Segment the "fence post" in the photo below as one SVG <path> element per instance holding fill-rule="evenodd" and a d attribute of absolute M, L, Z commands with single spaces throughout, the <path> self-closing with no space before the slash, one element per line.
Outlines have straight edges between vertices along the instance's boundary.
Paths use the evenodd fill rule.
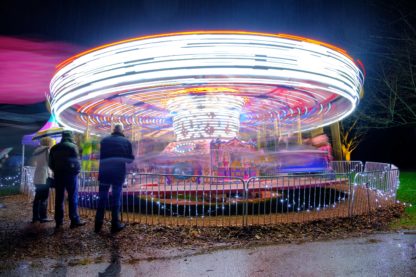
<path fill-rule="evenodd" d="M 247 200 L 247 196 L 246 181 L 243 179 L 241 179 L 241 180 L 243 184 L 243 209 L 242 214 L 243 212 L 242 222 L 242 226 L 245 227 L 246 225 L 246 221 L 247 211 L 246 206 Z"/>
<path fill-rule="evenodd" d="M 249 186 L 250 182 L 252 179 L 252 177 L 247 180 L 243 180 L 244 188 L 244 203 L 243 220 L 243 226 L 246 227 L 248 226 L 248 201 L 249 195 L 248 190 L 249 192 Z"/>
<path fill-rule="evenodd" d="M 353 186 L 355 183 L 355 175 L 354 178 L 352 178 L 351 173 L 346 173 L 347 178 L 348 182 L 348 192 L 349 190 L 348 197 L 348 207 L 347 205 L 348 211 L 348 217 L 351 217 L 352 215 L 353 196 Z"/>

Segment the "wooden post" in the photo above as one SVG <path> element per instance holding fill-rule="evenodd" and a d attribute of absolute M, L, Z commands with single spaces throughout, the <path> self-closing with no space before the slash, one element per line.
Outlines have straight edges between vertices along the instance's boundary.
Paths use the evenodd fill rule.
<path fill-rule="evenodd" d="M 259 126 L 257 132 L 257 149 L 260 150 L 261 148 L 261 126 Z"/>
<path fill-rule="evenodd" d="M 277 151 L 277 145 L 280 138 L 280 136 L 279 131 L 280 133 L 279 122 L 277 118 L 274 122 L 274 140 L 275 144 L 274 151 Z"/>
<path fill-rule="evenodd" d="M 302 140 L 301 125 L 301 120 L 300 115 L 298 115 L 297 128 L 297 133 L 298 131 L 297 138 L 297 142 L 300 146 L 302 144 Z"/>
<path fill-rule="evenodd" d="M 334 158 L 336 160 L 341 160 L 343 159 L 342 154 L 341 140 L 340 133 L 340 129 L 338 121 L 337 123 L 331 124 L 330 126 L 332 142 L 332 146 Z"/>
<path fill-rule="evenodd" d="M 322 127 L 312 130 L 311 131 L 311 137 L 314 137 L 321 134 L 324 134 L 324 129 Z"/>

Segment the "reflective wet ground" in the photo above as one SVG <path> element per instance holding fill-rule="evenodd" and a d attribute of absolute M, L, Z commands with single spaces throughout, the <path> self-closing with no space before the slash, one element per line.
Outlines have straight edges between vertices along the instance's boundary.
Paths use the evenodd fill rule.
<path fill-rule="evenodd" d="M 113 253 L 107 262 L 81 265 L 82 263 L 73 264 L 60 260 L 52 260 L 37 262 L 20 261 L 16 268 L 2 275 L 7 276 L 133 276 L 244 276 L 416 276 L 416 230 L 389 234 L 380 234 L 358 238 L 297 244 L 290 244 L 215 251 L 210 253 L 177 253 L 158 259 L 142 259 L 120 258 L 117 253 Z"/>

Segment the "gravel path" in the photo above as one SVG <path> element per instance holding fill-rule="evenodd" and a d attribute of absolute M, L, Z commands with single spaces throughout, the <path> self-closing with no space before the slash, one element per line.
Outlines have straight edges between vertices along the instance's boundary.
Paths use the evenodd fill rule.
<path fill-rule="evenodd" d="M 98 264 L 111 261 L 117 257 L 122 263 L 133 264 L 137 261 L 172 258 L 205 253 L 216 250 L 225 249 L 290 243 L 297 244 L 313 241 L 333 240 L 341 238 L 360 237 L 367 234 L 388 230 L 388 223 L 400 216 L 403 211 L 403 206 L 399 205 L 383 210 L 379 210 L 367 216 L 356 216 L 352 218 L 318 220 L 305 223 L 296 223 L 244 228 L 238 227 L 209 227 L 203 228 L 181 227 L 149 226 L 141 224 L 130 224 L 127 228 L 117 235 L 110 235 L 108 225 L 100 235 L 93 233 L 93 218 L 87 218 L 87 225 L 77 229 L 70 229 L 67 221 L 63 232 L 54 233 L 54 223 L 36 224 L 31 224 L 31 203 L 22 195 L 13 196 L 0 198 L 0 203 L 5 204 L 0 210 L 0 258 L 2 262 L 0 266 L 0 273 L 8 272 L 26 263 L 32 268 L 42 267 L 50 261 L 57 262 L 64 266 L 72 266 Z"/>

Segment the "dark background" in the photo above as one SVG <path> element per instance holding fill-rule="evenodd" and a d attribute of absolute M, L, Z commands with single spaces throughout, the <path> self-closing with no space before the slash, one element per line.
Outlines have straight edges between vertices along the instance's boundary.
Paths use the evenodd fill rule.
<path fill-rule="evenodd" d="M 336 1 L 312 0 L 294 1 L 196 0 L 173 0 L 159 1 L 155 0 L 129 1 L 90 0 L 78 1 L 44 1 L 1 0 L 0 5 L 0 35 L 42 40 L 66 42 L 77 46 L 82 50 L 113 41 L 149 34 L 195 30 L 221 30 L 225 29 L 294 34 L 324 41 L 346 49 L 353 57 L 361 59 L 369 73 L 374 63 L 369 53 L 377 51 L 378 45 L 369 42 L 372 37 L 376 36 L 397 19 L 394 9 L 404 3 L 411 9 L 415 10 L 413 5 L 401 0 L 393 1 L 358 1 L 354 0 Z M 415 156 L 416 127 L 403 127 L 371 131 L 357 150 L 352 155 L 353 159 L 381 161 L 394 163 L 405 169 L 415 168 L 416 164 L 413 160 Z M 44 103 L 25 106 L 0 105 L 0 148 L 12 146 L 17 155 L 20 151 L 20 140 L 23 135 L 35 132 L 45 123 L 49 116 Z M 366 90 L 367 96 L 373 92 Z"/>

